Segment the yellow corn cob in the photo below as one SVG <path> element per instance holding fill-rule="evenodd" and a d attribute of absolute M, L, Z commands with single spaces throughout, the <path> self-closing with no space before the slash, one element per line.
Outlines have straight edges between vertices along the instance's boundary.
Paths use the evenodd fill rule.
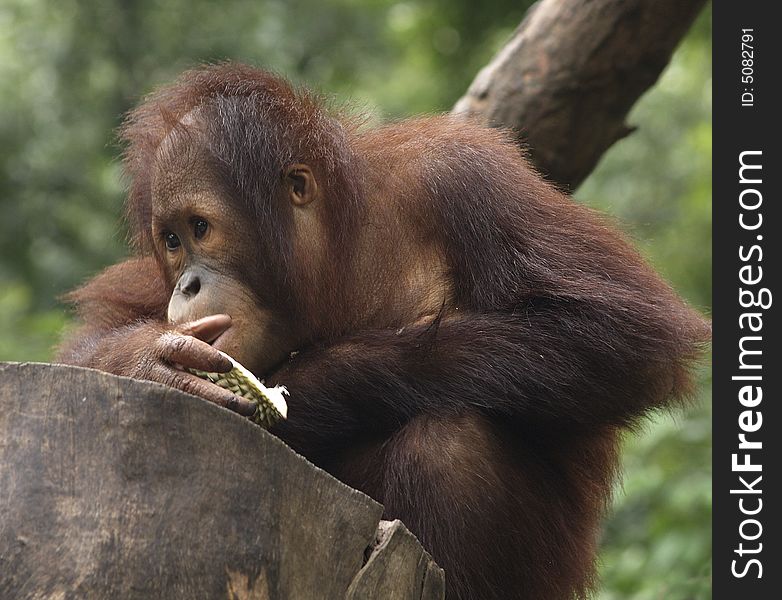
<path fill-rule="evenodd" d="M 206 379 L 239 396 L 252 401 L 256 404 L 256 412 L 249 418 L 266 429 L 281 419 L 287 418 L 287 404 L 283 396 L 289 395 L 287 389 L 283 386 L 278 385 L 273 388 L 268 388 L 243 366 L 225 353 L 219 352 L 233 363 L 233 369 L 225 373 L 211 373 L 190 368 L 190 372 L 201 378 Z"/>

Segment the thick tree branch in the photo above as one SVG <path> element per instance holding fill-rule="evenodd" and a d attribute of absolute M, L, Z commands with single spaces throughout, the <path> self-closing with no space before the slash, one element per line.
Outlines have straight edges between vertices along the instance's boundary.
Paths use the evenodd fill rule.
<path fill-rule="evenodd" d="M 572 190 L 593 170 L 604 151 L 633 130 L 625 124 L 625 117 L 637 99 L 657 80 L 679 42 L 706 0 L 540 0 L 528 13 L 509 42 L 477 76 L 464 97 L 457 102 L 453 110 L 455 114 L 473 115 L 489 125 L 508 127 L 518 132 L 519 138 L 530 150 L 534 162 L 550 179 Z"/>

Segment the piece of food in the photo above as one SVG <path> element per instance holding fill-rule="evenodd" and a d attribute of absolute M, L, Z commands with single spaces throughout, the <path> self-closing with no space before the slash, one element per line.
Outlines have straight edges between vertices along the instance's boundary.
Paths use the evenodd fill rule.
<path fill-rule="evenodd" d="M 233 369 L 225 373 L 211 373 L 194 369 L 189 369 L 192 373 L 201 378 L 206 379 L 240 396 L 256 403 L 256 411 L 249 419 L 264 427 L 268 428 L 282 418 L 287 418 L 287 405 L 284 396 L 290 395 L 284 386 L 278 385 L 272 388 L 268 388 L 247 369 L 227 354 L 219 352 L 233 363 Z"/>

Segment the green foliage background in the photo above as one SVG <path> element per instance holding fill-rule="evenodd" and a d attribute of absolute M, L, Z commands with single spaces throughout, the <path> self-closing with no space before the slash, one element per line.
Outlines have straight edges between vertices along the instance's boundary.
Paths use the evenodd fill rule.
<path fill-rule="evenodd" d="M 103 0 L 0 0 L 0 360 L 46 360 L 70 319 L 57 296 L 126 253 L 120 215 L 123 189 L 113 133 L 123 114 L 143 94 L 199 62 L 233 58 L 268 67 L 368 112 L 377 121 L 419 113 L 447 111 L 521 19 L 530 1 L 416 0 L 224 0 L 218 3 L 205 0 Z M 708 314 L 711 304 L 711 16 L 708 8 L 692 29 L 658 84 L 637 104 L 629 119 L 640 130 L 611 149 L 575 197 L 614 215 L 651 261 L 685 297 Z M 663 415 L 626 443 L 625 474 L 601 545 L 602 599 L 710 598 L 711 594 L 711 419 L 709 370 L 704 367 L 699 400 L 687 414 Z"/>

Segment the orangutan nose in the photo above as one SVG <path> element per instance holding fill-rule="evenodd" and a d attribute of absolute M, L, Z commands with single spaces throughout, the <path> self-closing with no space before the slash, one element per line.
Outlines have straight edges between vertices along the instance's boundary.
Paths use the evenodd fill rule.
<path fill-rule="evenodd" d="M 189 298 L 197 295 L 201 288 L 201 277 L 195 272 L 190 270 L 186 270 L 179 279 L 176 288 L 180 293 Z"/>

